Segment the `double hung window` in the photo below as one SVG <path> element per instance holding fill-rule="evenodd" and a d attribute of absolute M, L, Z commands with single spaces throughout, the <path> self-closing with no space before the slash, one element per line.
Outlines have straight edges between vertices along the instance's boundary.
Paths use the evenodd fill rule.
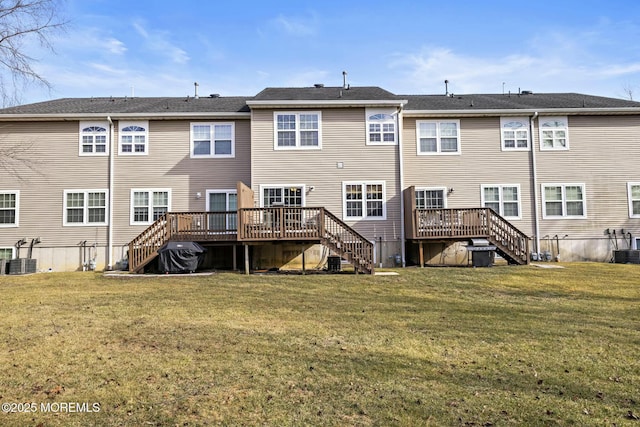
<path fill-rule="evenodd" d="M 540 137 L 540 150 L 569 150 L 569 142 L 568 121 L 567 117 L 542 117 L 539 119 Z"/>
<path fill-rule="evenodd" d="M 502 150 L 504 151 L 529 150 L 529 118 L 521 118 L 503 117 L 501 120 L 501 132 Z"/>
<path fill-rule="evenodd" d="M 235 127 L 234 123 L 191 123 L 191 158 L 231 158 L 235 156 Z"/>
<path fill-rule="evenodd" d="M 274 140 L 274 149 L 317 149 L 321 148 L 321 112 L 276 112 L 274 115 L 275 135 Z"/>
<path fill-rule="evenodd" d="M 104 156 L 108 155 L 109 144 L 109 125 L 105 122 L 97 122 L 93 123 L 87 122 L 80 122 L 79 156 Z"/>
<path fill-rule="evenodd" d="M 420 155 L 437 154 L 446 155 L 456 155 L 461 153 L 460 146 L 460 138 L 459 134 L 460 124 L 459 120 L 437 121 L 430 121 L 417 121 L 416 125 L 417 139 L 417 153 Z"/>
<path fill-rule="evenodd" d="M 628 192 L 629 214 L 629 218 L 640 218 L 640 183 L 636 182 L 629 182 L 628 185 Z"/>
<path fill-rule="evenodd" d="M 343 182 L 343 215 L 345 219 L 386 219 L 385 187 L 384 182 Z"/>
<path fill-rule="evenodd" d="M 441 209 L 446 208 L 446 188 L 427 188 L 423 189 L 415 189 L 416 201 L 416 209 Z"/>
<path fill-rule="evenodd" d="M 169 189 L 133 189 L 131 192 L 131 225 L 143 225 L 152 223 L 170 210 L 171 192 Z"/>
<path fill-rule="evenodd" d="M 543 210 L 543 218 L 586 218 L 586 203 L 585 188 L 584 184 L 542 184 Z"/>
<path fill-rule="evenodd" d="M 19 191 L 0 191 L 0 227 L 17 227 L 19 223 L 18 216 L 19 208 Z"/>
<path fill-rule="evenodd" d="M 482 206 L 493 209 L 497 213 L 506 218 L 513 219 L 520 219 L 521 215 L 520 200 L 520 186 L 516 184 L 497 185 L 481 185 L 482 195 L 481 199 Z"/>
<path fill-rule="evenodd" d="M 367 145 L 391 145 L 396 144 L 397 140 L 396 133 L 396 120 L 392 110 L 377 110 L 367 109 L 366 113 L 367 129 Z"/>
<path fill-rule="evenodd" d="M 64 190 L 64 216 L 63 225 L 68 226 L 84 226 L 107 225 L 107 212 L 108 190 Z"/>
<path fill-rule="evenodd" d="M 119 154 L 124 155 L 143 155 L 148 154 L 148 122 L 127 122 L 121 121 L 119 129 L 120 143 Z"/>

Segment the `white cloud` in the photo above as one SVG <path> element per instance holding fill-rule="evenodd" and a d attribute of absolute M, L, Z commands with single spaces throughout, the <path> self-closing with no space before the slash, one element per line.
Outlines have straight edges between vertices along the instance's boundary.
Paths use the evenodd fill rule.
<path fill-rule="evenodd" d="M 124 43 L 114 38 L 108 38 L 105 42 L 106 49 L 111 53 L 116 55 L 120 55 L 124 54 L 127 50 L 127 49 Z"/>
<path fill-rule="evenodd" d="M 616 96 L 615 85 L 621 86 L 615 79 L 640 73 L 640 62 L 612 63 L 602 58 L 598 59 L 584 52 L 584 45 L 578 48 L 582 54 L 571 54 L 571 40 L 563 39 L 562 48 L 534 49 L 525 54 L 519 53 L 508 54 L 501 56 L 476 56 L 441 47 L 424 48 L 417 52 L 396 55 L 388 66 L 402 78 L 395 81 L 403 93 L 440 93 L 444 91 L 444 79 L 449 80 L 449 91 L 455 93 L 501 93 L 504 81 L 505 90 L 515 92 L 520 89 L 541 92 L 583 92 Z"/>
<path fill-rule="evenodd" d="M 302 37 L 310 36 L 316 34 L 317 30 L 317 20 L 314 15 L 309 18 L 297 17 L 288 17 L 280 14 L 278 17 L 273 20 L 273 24 L 281 31 L 291 36 Z"/>
<path fill-rule="evenodd" d="M 145 27 L 143 21 L 134 21 L 132 24 L 137 33 L 143 38 L 145 47 L 157 53 L 167 56 L 173 63 L 184 64 L 188 62 L 190 58 L 187 52 L 181 48 L 169 41 L 169 33 L 164 31 L 148 30 Z"/>

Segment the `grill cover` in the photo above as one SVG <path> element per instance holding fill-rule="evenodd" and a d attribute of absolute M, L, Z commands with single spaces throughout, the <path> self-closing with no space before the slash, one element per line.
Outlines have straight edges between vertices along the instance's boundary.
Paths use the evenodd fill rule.
<path fill-rule="evenodd" d="M 195 242 L 177 242 L 173 241 L 167 243 L 158 250 L 159 255 L 158 260 L 158 268 L 161 273 L 191 273 L 196 271 L 203 262 L 206 249 Z"/>

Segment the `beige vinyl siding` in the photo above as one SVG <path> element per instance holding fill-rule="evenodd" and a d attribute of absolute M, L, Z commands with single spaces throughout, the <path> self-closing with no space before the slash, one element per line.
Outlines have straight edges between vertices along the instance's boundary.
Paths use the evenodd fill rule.
<path fill-rule="evenodd" d="M 607 238 L 605 232 L 606 228 L 630 231 L 635 235 L 640 235 L 640 219 L 629 218 L 627 188 L 627 182 L 640 182 L 640 116 L 569 116 L 569 151 L 539 151 L 537 121 L 535 135 L 536 139 L 538 179 L 540 186 L 540 214 L 542 218 L 542 184 L 563 184 L 580 183 L 585 185 L 587 219 L 542 219 L 541 220 L 541 235 L 567 235 L 571 238 Z"/>
<path fill-rule="evenodd" d="M 400 228 L 400 207 L 397 145 L 366 145 L 365 108 L 322 109 L 322 150 L 274 150 L 274 111 L 270 109 L 254 109 L 252 113 L 252 187 L 255 192 L 257 207 L 260 196 L 260 185 L 286 184 L 304 184 L 306 189 L 305 202 L 307 207 L 323 206 L 340 218 L 343 217 L 343 192 L 342 183 L 346 181 L 385 181 L 386 203 L 386 220 L 375 220 L 345 221 L 371 240 L 375 236 L 382 236 L 389 240 L 399 238 Z M 343 168 L 336 167 L 339 162 L 343 162 Z M 314 191 L 309 191 L 310 186 L 314 187 Z"/>
<path fill-rule="evenodd" d="M 7 122 L 2 125 L 2 137 L 0 144 L 2 148 L 20 146 L 29 150 L 20 155 L 28 158 L 28 164 L 18 161 L 11 162 L 16 171 L 4 167 L 0 171 L 0 190 L 20 190 L 19 228 L 3 228 L 0 232 L 0 247 L 13 246 L 18 240 L 26 237 L 29 242 L 32 238 L 40 237 L 41 243 L 37 247 L 44 248 L 54 246 L 76 247 L 80 241 L 87 240 L 89 245 L 97 242 L 99 246 L 106 244 L 107 226 L 71 226 L 63 227 L 63 190 L 108 190 L 108 156 L 79 156 L 79 125 L 77 121 L 60 122 Z M 21 256 L 26 256 L 26 249 L 22 248 Z"/>
<path fill-rule="evenodd" d="M 453 188 L 454 192 L 447 196 L 447 208 L 472 208 L 481 206 L 481 185 L 520 184 L 520 195 L 521 219 L 510 221 L 526 234 L 533 235 L 533 203 L 531 187 L 530 151 L 502 151 L 501 146 L 500 117 L 460 118 L 459 142 L 461 151 L 461 155 L 417 155 L 416 121 L 423 119 L 410 117 L 404 119 L 403 144 L 405 188 L 413 185 L 417 188 L 432 187 L 442 187 Z"/>
<path fill-rule="evenodd" d="M 121 245 L 128 242 L 148 226 L 142 225 L 130 225 L 131 189 L 171 189 L 171 203 L 170 210 L 174 212 L 201 212 L 206 210 L 206 190 L 236 188 L 237 181 L 250 182 L 250 124 L 248 120 L 235 120 L 235 158 L 190 158 L 190 125 L 199 121 L 179 120 L 149 121 L 149 154 L 145 156 L 134 156 L 126 155 L 116 156 L 115 162 L 114 221 L 114 245 Z M 196 199 L 196 193 L 200 193 L 202 198 Z M 208 123 L 217 120 L 201 120 Z M 224 123 L 230 120 L 219 120 Z"/>

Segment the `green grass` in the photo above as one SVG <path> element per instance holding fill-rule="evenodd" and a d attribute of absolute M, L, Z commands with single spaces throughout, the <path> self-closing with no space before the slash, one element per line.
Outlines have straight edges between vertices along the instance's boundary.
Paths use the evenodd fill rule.
<path fill-rule="evenodd" d="M 332 275 L 242 275 L 227 273 L 196 277 L 174 276 L 162 277 L 108 278 L 96 273 L 61 273 L 0 277 L 1 306 L 0 402 L 36 402 L 36 413 L 0 413 L 0 426 L 113 425 L 408 425 L 479 425 L 640 426 L 640 266 L 584 263 L 565 265 L 565 270 L 523 267 L 403 269 L 398 276 Z M 41 412 L 41 403 L 100 403 L 99 413 Z"/>

